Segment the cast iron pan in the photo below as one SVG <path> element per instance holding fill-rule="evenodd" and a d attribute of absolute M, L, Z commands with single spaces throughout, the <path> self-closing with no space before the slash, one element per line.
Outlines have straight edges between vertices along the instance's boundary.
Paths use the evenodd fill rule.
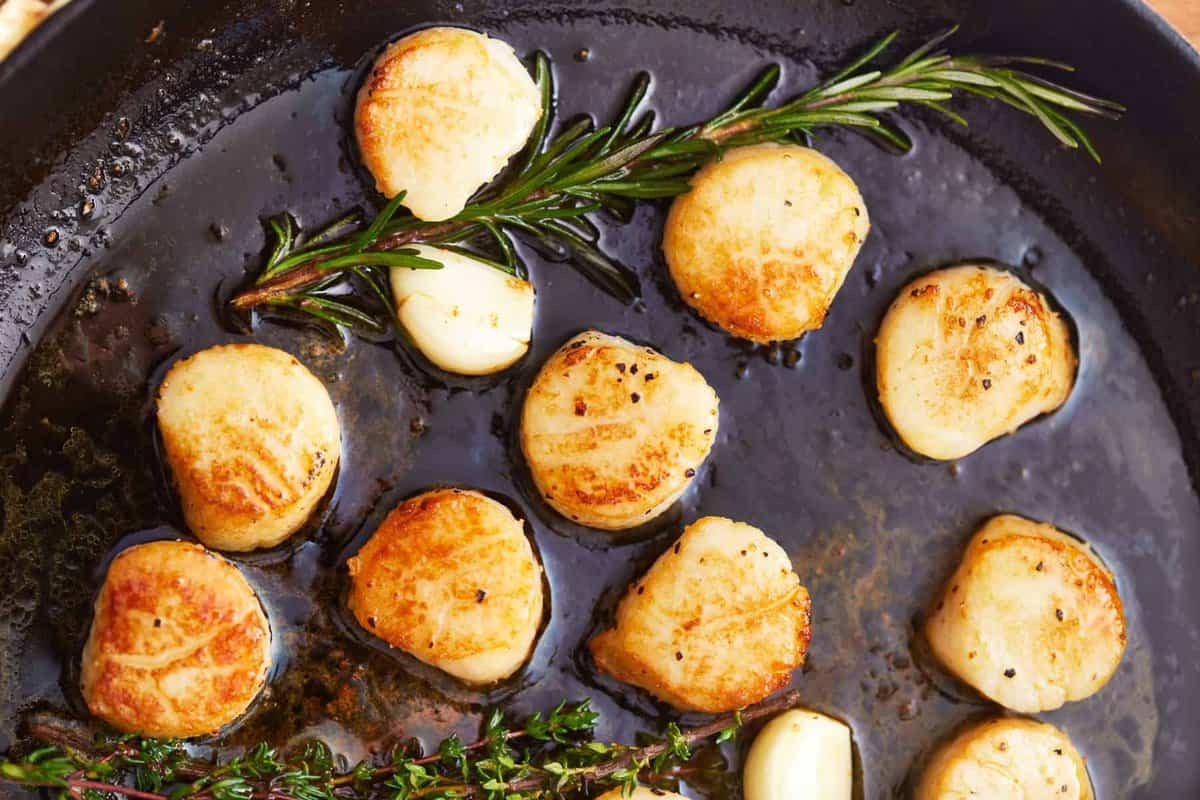
<path fill-rule="evenodd" d="M 1089 537 L 1116 570 L 1131 622 L 1128 651 L 1117 675 L 1099 695 L 1045 716 L 1066 729 L 1086 755 L 1101 799 L 1200 797 L 1200 583 L 1188 577 L 1200 569 L 1200 58 L 1133 0 L 894 3 L 890 0 L 582 3 L 528 8 L 516 3 L 249 2 L 202 4 L 75 1 L 0 66 L 0 357 L 7 400 L 0 423 L 0 749 L 14 743 L 29 712 L 81 713 L 74 666 L 103 564 L 123 545 L 183 530 L 154 447 L 151 393 L 170 360 L 217 342 L 246 339 L 221 313 L 222 301 L 258 266 L 265 240 L 259 218 L 286 210 L 315 225 L 356 204 L 377 205 L 348 148 L 346 119 L 359 68 L 382 42 L 412 27 L 440 21 L 490 31 L 526 52 L 543 47 L 556 59 L 563 113 L 611 110 L 638 68 L 654 73 L 653 104 L 670 124 L 712 113 L 768 59 L 784 63 L 787 87 L 798 88 L 884 32 L 899 27 L 909 43 L 955 22 L 963 27 L 953 46 L 1045 55 L 1077 64 L 1079 87 L 1129 105 L 1124 121 L 1089 125 L 1105 164 L 1059 149 L 1034 121 L 1002 109 L 968 102 L 969 132 L 916 116 L 905 118 L 918 146 L 901 158 L 852 135 L 826 134 L 816 142 L 860 183 L 874 229 L 824 328 L 804 338 L 794 369 L 703 324 L 681 306 L 657 254 L 663 208 L 645 205 L 630 226 L 609 228 L 604 245 L 640 272 L 645 302 L 629 308 L 599 293 L 566 265 L 533 260 L 540 303 L 532 353 L 501 381 L 428 374 L 395 342 L 340 341 L 314 329 L 266 322 L 252 336 L 297 354 L 327 382 L 342 414 L 346 450 L 337 489 L 320 523 L 289 547 L 239 560 L 268 605 L 281 650 L 269 691 L 224 744 L 322 737 L 352 758 L 404 736 L 471 735 L 484 705 L 501 701 L 516 713 L 590 695 L 604 716 L 601 735 L 626 738 L 672 714 L 641 693 L 598 676 L 579 646 L 609 614 L 622 589 L 696 516 L 715 513 L 753 522 L 783 543 L 813 596 L 815 634 L 807 667 L 793 681 L 808 703 L 853 723 L 865 798 L 902 796 L 915 764 L 961 721 L 991 710 L 928 661 L 913 626 L 979 520 L 998 511 L 1014 511 Z M 877 321 L 898 288 L 921 269 L 977 257 L 1024 267 L 1071 313 L 1082 343 L 1080 383 L 1065 409 L 950 466 L 917 463 L 898 453 L 873 417 L 864 360 Z M 629 542 L 567 527 L 536 500 L 512 442 L 516 409 L 535 368 L 569 335 L 590 325 L 633 337 L 696 364 L 722 396 L 721 437 L 695 489 L 662 521 Z M 343 611 L 344 561 L 397 499 L 444 481 L 481 488 L 513 504 L 527 519 L 549 574 L 553 611 L 530 666 L 488 695 L 469 691 L 364 639 Z M 709 784 L 709 797 L 737 797 L 736 779 Z"/>

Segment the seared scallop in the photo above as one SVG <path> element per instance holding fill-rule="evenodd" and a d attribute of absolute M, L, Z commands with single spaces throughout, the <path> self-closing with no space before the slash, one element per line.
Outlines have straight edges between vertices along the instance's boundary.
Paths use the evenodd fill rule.
<path fill-rule="evenodd" d="M 278 545 L 306 522 L 332 482 L 340 456 L 340 428 L 334 406 L 323 384 L 294 357 L 278 349 L 252 344 L 234 344 L 208 348 L 171 366 L 158 391 L 157 418 L 167 461 L 179 493 L 188 528 L 207 546 L 222 550 L 245 551 Z"/>
<path fill-rule="evenodd" d="M 788 683 L 794 670 L 803 663 L 810 637 L 810 599 L 781 547 L 755 527 L 723 518 L 705 517 L 688 526 L 678 541 L 629 589 L 618 606 L 613 627 L 594 638 L 588 645 L 599 669 L 623 681 L 639 686 L 679 709 L 716 713 L 738 709 L 759 701 Z"/>
<path fill-rule="evenodd" d="M 391 44 L 379 55 L 358 94 L 354 121 L 359 150 L 380 191 L 389 198 L 405 191 L 404 205 L 421 220 L 445 220 L 459 213 L 476 190 L 494 178 L 523 146 L 542 113 L 540 92 L 510 45 L 480 33 L 453 27 L 436 27 L 415 32 Z"/>
<path fill-rule="evenodd" d="M 933 459 L 955 459 L 966 455 L 993 439 L 1012 432 L 1029 420 L 1062 406 L 1072 390 L 1077 363 L 1067 324 L 1043 296 L 1006 269 L 969 265 L 939 270 L 915 280 L 903 289 L 883 319 L 876 341 L 876 377 L 880 403 L 897 435 L 915 452 Z"/>
<path fill-rule="evenodd" d="M 1009 514 L 990 519 L 972 538 L 958 568 L 942 592 L 924 630 L 933 652 L 953 673 L 991 699 L 1008 708 L 1029 714 L 1052 709 L 1094 694 L 1109 680 L 1120 662 L 1126 642 L 1125 618 L 1112 574 L 1088 546 L 1050 526 Z"/>
<path fill-rule="evenodd" d="M 635 787 L 630 795 L 623 794 L 622 788 L 614 789 L 600 796 L 597 800 L 687 800 L 682 795 L 654 788 Z"/>
<path fill-rule="evenodd" d="M 95 616 L 81 659 L 81 690 L 90 712 L 117 729 L 153 737 L 189 737 L 213 733 L 242 715 L 264 684 L 271 661 L 271 636 L 267 618 L 253 589 L 232 563 L 196 544 L 179 541 L 160 541 L 134 546 L 120 553 L 111 564 L 95 604 Z"/>
<path fill-rule="evenodd" d="M 672 276 L 684 301 L 701 315 L 733 335 L 761 343 L 792 339 L 820 327 L 870 229 L 865 204 L 853 180 L 825 155 L 803 146 L 768 143 L 733 149 L 700 170 L 691 180 L 691 190 L 674 200 L 665 227 L 663 249 Z"/>
<path fill-rule="evenodd" d="M 449 372 L 467 375 L 479 375 L 497 372 L 511 366 L 527 351 L 531 337 L 535 293 L 532 284 L 460 253 L 422 245 L 414 248 L 420 255 L 442 263 L 442 269 L 413 269 L 398 267 L 391 269 L 391 286 L 399 320 L 417 348 L 435 365 Z"/>
<path fill-rule="evenodd" d="M 1030 719 L 1002 717 L 971 726 L 940 747 L 923 772 L 914 794 L 914 800 L 965 800 L 970 797 L 991 800 L 1092 800 L 1093 794 L 1085 763 L 1067 735 L 1051 725 Z"/>
<path fill-rule="evenodd" d="M 438 489 L 408 499 L 392 511 L 348 565 L 352 581 L 348 605 L 362 627 L 384 641 L 457 678 L 475 685 L 495 682 L 514 674 L 529 657 L 543 616 L 542 571 L 523 526 L 504 505 L 477 492 L 454 489 Z"/>
<path fill-rule="evenodd" d="M 777 716 L 765 725 L 755 739 L 747 756 L 743 771 L 743 800 L 851 800 L 853 788 L 853 758 L 850 728 L 843 722 L 807 709 L 792 709 Z"/>
<path fill-rule="evenodd" d="M 667 509 L 687 488 L 712 446 L 718 425 L 718 401 L 715 391 L 690 364 L 674 362 L 653 350 L 598 331 L 587 331 L 570 340 L 546 362 L 529 391 L 523 407 L 520 435 L 522 448 L 537 488 L 547 503 L 568 518 L 587 526 L 609 530 L 627 529 L 651 520 Z"/>

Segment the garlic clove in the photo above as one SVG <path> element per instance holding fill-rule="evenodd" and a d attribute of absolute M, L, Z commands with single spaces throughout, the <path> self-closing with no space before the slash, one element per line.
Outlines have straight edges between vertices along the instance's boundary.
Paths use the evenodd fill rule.
<path fill-rule="evenodd" d="M 423 257 L 435 260 L 444 265 L 436 271 L 393 267 L 390 278 L 399 321 L 418 349 L 436 366 L 446 371 L 466 375 L 482 375 L 498 372 L 512 365 L 526 353 L 531 339 L 535 293 L 532 284 L 463 254 L 420 244 L 414 248 Z"/>
<path fill-rule="evenodd" d="M 795 709 L 777 716 L 762 729 L 751 747 L 744 767 L 743 780 L 745 800 L 851 800 L 853 784 L 851 734 L 849 727 L 840 721 L 807 709 Z"/>

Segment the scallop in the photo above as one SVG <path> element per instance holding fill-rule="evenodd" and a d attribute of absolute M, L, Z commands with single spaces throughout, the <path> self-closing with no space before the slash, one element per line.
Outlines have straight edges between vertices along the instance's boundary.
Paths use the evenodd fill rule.
<path fill-rule="evenodd" d="M 207 546 L 226 551 L 246 551 L 278 545 L 304 525 L 326 493 L 334 477 L 340 456 L 340 431 L 336 412 L 325 386 L 293 356 L 278 349 L 252 344 L 233 344 L 208 348 L 171 366 L 157 393 L 157 419 L 167 462 L 171 470 L 189 529 Z"/>
<path fill-rule="evenodd" d="M 756 737 L 746 758 L 743 774 L 743 792 L 745 800 L 851 800 L 853 784 L 853 759 L 850 728 L 840 721 L 808 709 L 793 709 L 780 714 L 767 723 Z"/>
<path fill-rule="evenodd" d="M 437 489 L 406 500 L 393 510 L 348 565 L 352 581 L 348 605 L 361 627 L 382 640 L 469 684 L 489 684 L 513 675 L 530 656 L 544 614 L 542 570 L 521 522 L 502 504 L 478 492 L 458 489 Z"/>
<path fill-rule="evenodd" d="M 662 245 L 670 273 L 684 301 L 705 318 L 735 336 L 761 343 L 793 339 L 820 327 L 870 228 L 866 208 L 855 182 L 829 158 L 807 147 L 767 143 L 733 149 L 700 170 L 691 180 L 691 190 L 672 202 Z"/>
<path fill-rule="evenodd" d="M 1085 699 L 1101 689 L 1117 669 L 1126 644 L 1126 628 L 1123 607 L 1111 572 L 1088 546 L 1051 526 L 1009 514 L 991 518 L 972 538 L 958 568 L 945 587 L 924 629 L 934 655 L 953 673 L 997 703 L 1019 712 L 1032 713 L 1060 708 L 1065 702 Z"/>
<path fill-rule="evenodd" d="M 690 364 L 674 362 L 652 349 L 598 331 L 587 331 L 570 340 L 546 362 L 529 390 L 523 406 L 520 434 L 522 448 L 538 491 L 551 507 L 581 525 L 608 530 L 628 529 L 654 519 L 674 503 L 687 488 L 712 447 L 718 425 L 718 399 L 714 390 Z"/>
<path fill-rule="evenodd" d="M 271 635 L 267 617 L 253 589 L 234 564 L 198 545 L 181 541 L 156 541 L 125 549 L 112 561 L 96 601 L 94 618 L 81 661 L 81 690 L 90 712 L 118 730 L 154 737 L 190 737 L 213 733 L 242 715 L 264 684 L 271 662 Z"/>
<path fill-rule="evenodd" d="M 914 794 L 914 800 L 964 800 L 968 798 L 985 798 L 989 800 L 1093 800 L 1094 795 L 1084 761 L 1066 734 L 1049 724 L 1022 718 L 999 718 L 972 725 L 939 748 L 923 772 Z"/>
<path fill-rule="evenodd" d="M 783 549 L 755 527 L 723 518 L 707 516 L 689 525 L 675 544 L 655 562 L 647 573 L 630 587 L 617 608 L 613 627 L 594 638 L 588 646 L 599 670 L 640 687 L 680 710 L 716 713 L 739 709 L 761 700 L 789 683 L 794 670 L 803 663 L 810 637 L 810 601 Z"/>
<path fill-rule="evenodd" d="M 467 375 L 482 375 L 505 370 L 525 354 L 531 341 L 535 292 L 531 283 L 463 254 L 422 245 L 414 247 L 421 256 L 440 262 L 443 268 L 435 270 L 396 268 L 391 269 L 391 285 L 399 321 L 417 348 L 436 366 L 449 372 Z"/>
<path fill-rule="evenodd" d="M 611 790 L 600 796 L 597 800 L 688 800 L 681 795 L 660 789 L 643 787 L 639 786 L 634 788 L 631 794 L 624 794 L 621 788 Z"/>
<path fill-rule="evenodd" d="M 876 378 L 880 404 L 894 430 L 911 450 L 933 459 L 946 460 L 963 457 L 991 440 L 1010 433 L 1032 419 L 1061 407 L 1072 391 L 1077 363 L 1067 323 L 1053 310 L 1047 298 L 1007 270 L 988 266 L 966 265 L 935 271 L 908 284 L 894 301 L 881 324 L 876 341 Z"/>
<path fill-rule="evenodd" d="M 542 113 L 540 91 L 510 45 L 481 33 L 453 27 L 432 27 L 406 36 L 388 46 L 376 60 L 358 94 L 354 122 L 360 153 L 380 192 L 391 198 L 404 191 L 404 204 L 417 218 L 428 221 L 446 220 L 458 214 L 479 188 L 493 179 L 525 144 Z"/>

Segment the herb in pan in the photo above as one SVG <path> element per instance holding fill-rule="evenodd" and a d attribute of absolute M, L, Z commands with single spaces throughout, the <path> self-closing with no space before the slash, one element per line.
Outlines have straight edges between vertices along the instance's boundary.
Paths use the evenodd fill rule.
<path fill-rule="evenodd" d="M 543 114 L 526 148 L 505 176 L 480 192 L 460 214 L 445 222 L 424 222 L 398 212 L 401 198 L 394 198 L 365 229 L 354 215 L 301 243 L 288 216 L 269 222 L 276 246 L 255 284 L 232 299 L 234 308 L 289 307 L 335 324 L 386 329 L 392 316 L 386 277 L 386 267 L 437 268 L 437 262 L 418 257 L 409 245 L 423 243 L 489 254 L 497 268 L 519 275 L 525 270 L 513 245 L 514 238 L 569 259 L 602 288 L 626 302 L 639 294 L 636 275 L 601 252 L 592 214 L 606 210 L 620 219 L 628 218 L 636 200 L 673 197 L 688 191 L 690 175 L 730 147 L 806 137 L 823 127 L 851 127 L 906 151 L 912 142 L 887 115 L 904 104 L 928 107 L 965 126 L 965 119 L 944 104 L 965 94 L 1000 101 L 1035 117 L 1061 144 L 1100 157 L 1072 115 L 1119 117 L 1123 106 L 1064 87 L 1026 71 L 1030 67 L 1071 71 L 1071 66 L 1041 58 L 951 54 L 939 49 L 952 30 L 923 45 L 889 68 L 875 65 L 896 36 L 889 35 L 832 77 L 801 95 L 773 107 L 763 105 L 781 73 L 778 65 L 767 68 L 726 110 L 707 121 L 687 127 L 655 130 L 652 113 L 637 113 L 649 85 L 649 76 L 640 74 L 617 120 L 597 129 L 589 118 L 575 120 L 552 133 L 553 89 L 550 61 L 541 52 L 534 56 L 535 79 L 542 93 Z"/>
<path fill-rule="evenodd" d="M 575 705 L 561 703 L 548 714 L 535 713 L 516 728 L 507 728 L 499 711 L 486 719 L 480 740 L 467 745 L 452 735 L 428 756 L 408 747 L 394 752 L 385 763 L 363 763 L 346 770 L 324 744 L 313 743 L 289 755 L 263 744 L 222 763 L 193 759 L 179 742 L 123 736 L 82 743 L 75 734 L 57 727 L 34 725 L 32 735 L 51 744 L 20 758 L 0 761 L 0 783 L 48 788 L 67 800 L 101 800 L 114 796 L 145 800 L 360 800 L 377 797 L 389 800 L 548 800 L 595 788 L 635 786 L 639 782 L 668 781 L 685 768 L 695 746 L 708 740 L 717 745 L 734 737 L 742 723 L 769 716 L 798 703 L 797 693 L 792 692 L 688 731 L 670 723 L 664 736 L 641 746 L 605 743 L 591 738 L 597 716 L 586 701 Z"/>

